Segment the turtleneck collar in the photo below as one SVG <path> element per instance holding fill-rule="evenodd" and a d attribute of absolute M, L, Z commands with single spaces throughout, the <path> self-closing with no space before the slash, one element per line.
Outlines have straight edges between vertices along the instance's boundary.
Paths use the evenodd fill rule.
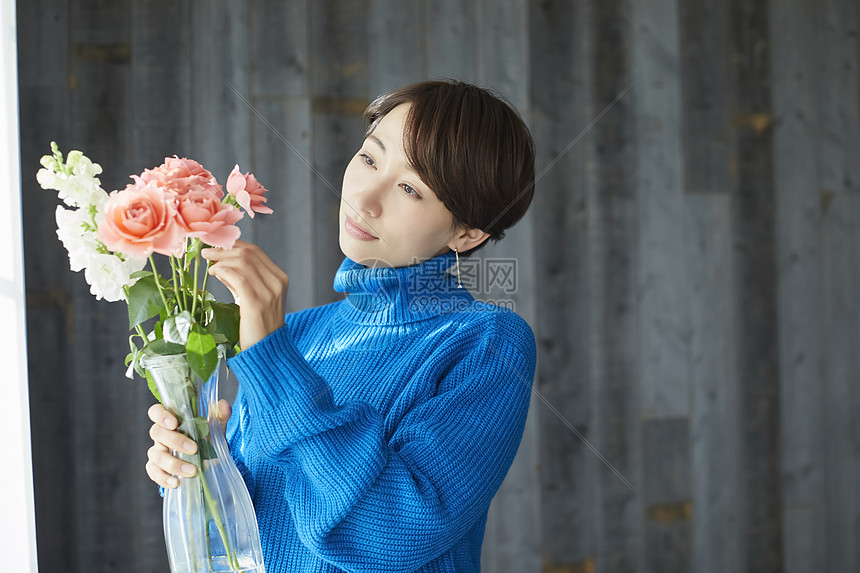
<path fill-rule="evenodd" d="M 417 264 L 403 267 L 368 268 L 346 257 L 336 273 L 333 286 L 335 291 L 349 293 L 342 305 L 341 314 L 345 319 L 357 324 L 400 324 L 424 319 L 454 310 L 458 305 L 464 305 L 473 298 L 466 288 L 458 288 L 456 274 L 450 274 L 447 270 L 455 264 L 455 252 L 449 251 Z"/>

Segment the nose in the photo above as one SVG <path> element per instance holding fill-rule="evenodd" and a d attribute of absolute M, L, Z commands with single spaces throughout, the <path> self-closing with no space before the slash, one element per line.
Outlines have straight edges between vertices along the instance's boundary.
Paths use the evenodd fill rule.
<path fill-rule="evenodd" d="M 376 217 L 380 215 L 382 208 L 382 202 L 383 186 L 377 181 L 369 181 L 358 187 L 356 194 L 352 196 L 351 201 L 353 208 L 361 214 Z"/>

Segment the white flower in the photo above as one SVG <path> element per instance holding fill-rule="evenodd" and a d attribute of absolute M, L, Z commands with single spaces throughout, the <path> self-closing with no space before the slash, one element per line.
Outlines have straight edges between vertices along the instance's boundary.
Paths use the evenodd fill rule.
<path fill-rule="evenodd" d="M 73 150 L 68 153 L 66 160 L 66 166 L 70 169 L 72 174 L 76 176 L 82 176 L 95 179 L 95 176 L 102 173 L 102 167 L 98 164 L 94 163 L 79 150 Z"/>
<path fill-rule="evenodd" d="M 123 287 L 132 285 L 136 280 L 130 278 L 131 274 L 144 268 L 147 259 L 141 258 L 127 258 L 124 262 L 115 254 L 105 252 L 104 246 L 99 242 L 92 220 L 85 209 L 70 210 L 58 205 L 56 210 L 57 234 L 68 252 L 71 270 L 76 272 L 84 270 L 86 280 L 91 286 L 91 292 L 98 299 L 103 298 L 111 302 L 125 299 Z M 96 224 L 102 219 L 103 215 L 96 213 Z"/>
<path fill-rule="evenodd" d="M 125 300 L 125 295 L 123 287 L 132 285 L 136 280 L 129 277 L 132 273 L 142 270 L 146 263 L 146 259 L 130 258 L 124 261 L 114 254 L 105 254 L 97 253 L 89 258 L 85 273 L 86 280 L 91 286 L 90 292 L 99 300 L 103 298 L 110 302 Z"/>
<path fill-rule="evenodd" d="M 95 176 L 102 172 L 101 167 L 90 160 L 79 151 L 71 151 L 68 155 L 66 164 L 59 163 L 55 157 L 45 155 L 40 162 L 45 167 L 37 172 L 37 180 L 42 188 L 57 190 L 60 199 L 70 206 L 88 207 L 90 205 L 95 205 L 100 208 L 108 198 L 107 194 L 100 186 L 100 180 Z"/>
<path fill-rule="evenodd" d="M 77 272 L 85 268 L 90 257 L 99 254 L 99 245 L 96 233 L 92 228 L 92 222 L 86 211 L 82 209 L 68 210 L 59 205 L 56 210 L 57 234 L 59 238 L 68 252 L 70 261 L 70 267 L 72 271 Z"/>

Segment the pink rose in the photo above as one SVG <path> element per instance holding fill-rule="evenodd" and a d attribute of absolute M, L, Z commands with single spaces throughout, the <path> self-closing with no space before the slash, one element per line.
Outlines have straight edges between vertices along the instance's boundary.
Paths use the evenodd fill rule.
<path fill-rule="evenodd" d="M 131 176 L 137 182 L 149 183 L 153 182 L 167 191 L 179 196 L 185 195 L 188 191 L 202 189 L 208 191 L 220 200 L 224 195 L 222 188 L 217 182 L 213 175 L 200 164 L 193 160 L 175 156 L 166 158 L 164 164 L 153 169 L 147 169 L 139 176 Z"/>
<path fill-rule="evenodd" d="M 177 199 L 153 183 L 143 185 L 129 185 L 124 191 L 112 191 L 104 207 L 104 221 L 98 225 L 98 237 L 111 251 L 118 251 L 133 257 L 148 257 L 154 252 L 166 255 L 173 254 L 181 254 L 184 247 L 184 233 L 182 228 L 175 224 L 175 218 Z"/>
<path fill-rule="evenodd" d="M 242 212 L 232 205 L 223 204 L 210 193 L 202 189 L 195 189 L 178 198 L 178 213 L 177 222 L 187 231 L 187 236 L 199 238 L 208 245 L 231 249 L 241 233 L 240 229 L 234 224 L 243 217 Z"/>
<path fill-rule="evenodd" d="M 268 201 L 264 195 L 267 191 L 256 179 L 254 175 L 249 173 L 245 175 L 240 174 L 239 165 L 235 165 L 227 180 L 227 190 L 253 219 L 255 213 L 270 214 L 274 212 L 263 204 Z"/>

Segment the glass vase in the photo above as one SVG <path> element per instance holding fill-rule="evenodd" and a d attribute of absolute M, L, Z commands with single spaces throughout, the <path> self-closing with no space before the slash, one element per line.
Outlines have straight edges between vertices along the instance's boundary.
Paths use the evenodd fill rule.
<path fill-rule="evenodd" d="M 223 356 L 209 380 L 204 381 L 190 369 L 185 354 L 144 358 L 142 365 L 151 375 L 164 405 L 180 420 L 179 430 L 198 444 L 198 451 L 194 456 L 174 451 L 173 455 L 197 467 L 197 474 L 192 478 L 180 477 L 178 488 L 164 489 L 163 510 L 163 525 L 171 573 L 197 573 L 222 572 L 265 573 L 257 522 L 248 490 L 229 452 L 218 409 L 218 380 L 222 369 L 226 369 Z"/>

